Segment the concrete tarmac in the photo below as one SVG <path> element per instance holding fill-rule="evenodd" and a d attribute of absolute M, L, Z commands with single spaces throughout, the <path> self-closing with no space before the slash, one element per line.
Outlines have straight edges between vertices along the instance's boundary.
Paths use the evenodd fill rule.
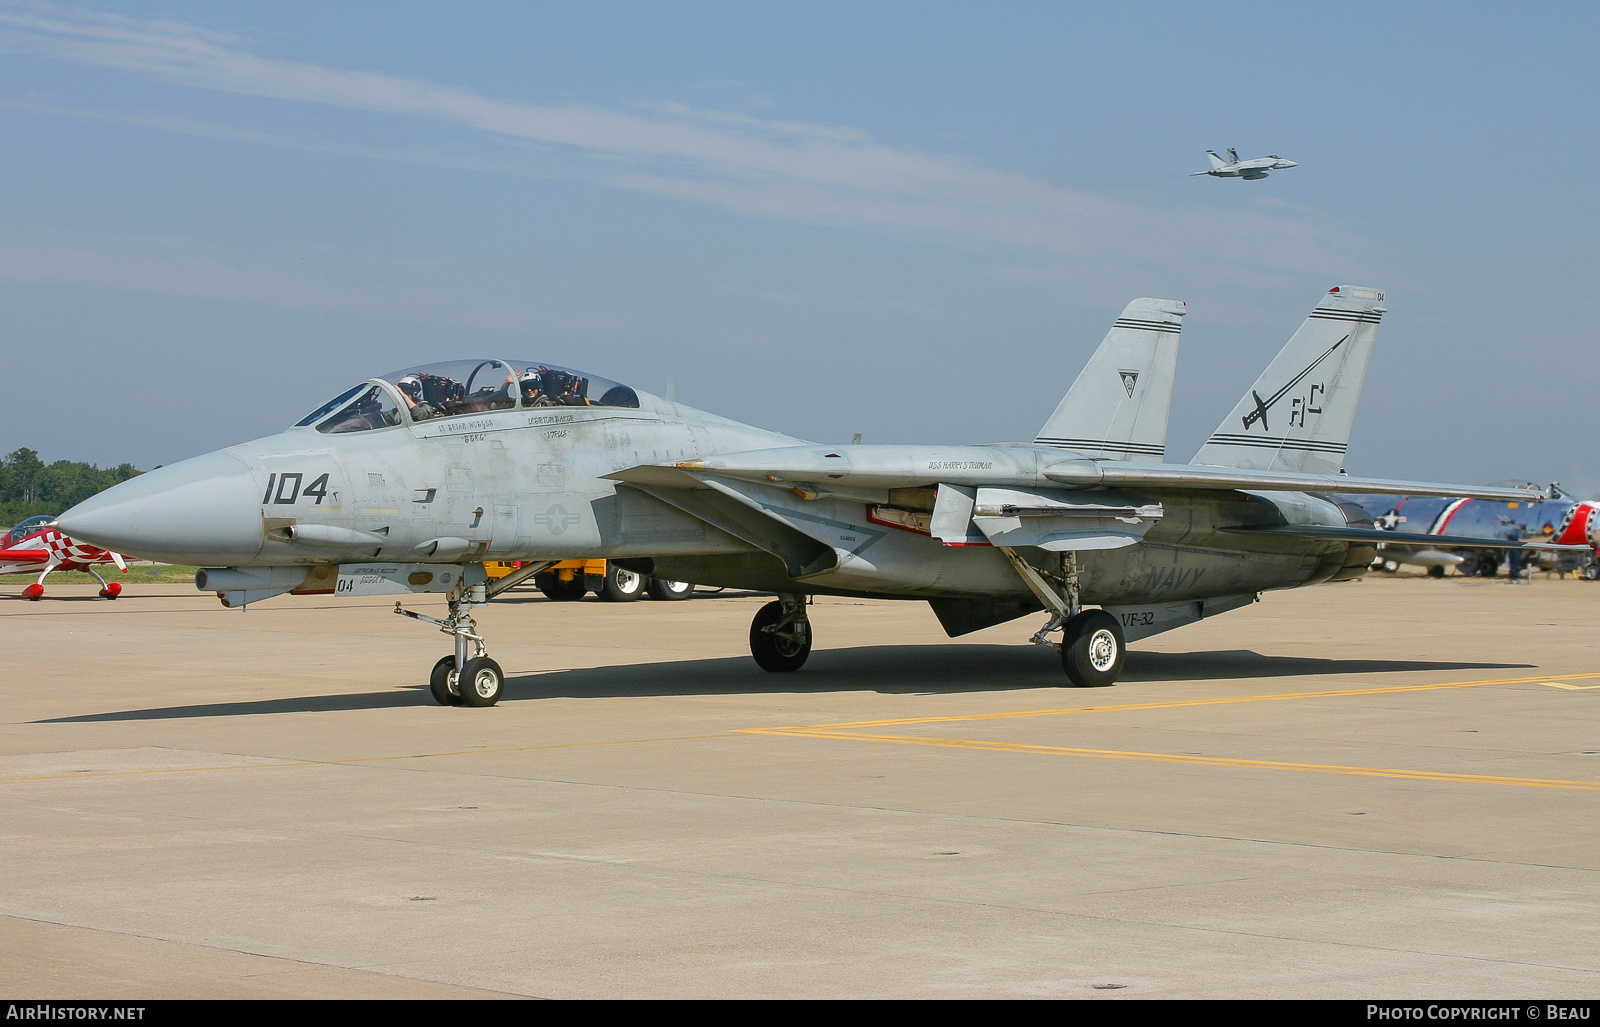
<path fill-rule="evenodd" d="M 1268 594 L 1260 604 L 1135 644 L 1125 679 L 1108 690 L 1068 689 L 1053 653 L 1025 644 L 1039 616 L 950 641 L 924 604 L 821 600 L 811 609 L 818 648 L 799 674 L 766 675 L 747 656 L 748 622 L 765 598 L 713 594 L 682 603 L 560 604 L 520 592 L 479 615 L 509 683 L 496 709 L 438 708 L 424 682 L 449 639 L 373 600 L 282 597 L 235 612 L 183 585 L 138 585 L 111 603 L 86 586 L 55 586 L 41 603 L 0 597 L 0 853 L 0 993 L 29 999 L 207 997 L 1116 997 L 1579 998 L 1600 995 L 1600 584 L 1401 577 Z"/>

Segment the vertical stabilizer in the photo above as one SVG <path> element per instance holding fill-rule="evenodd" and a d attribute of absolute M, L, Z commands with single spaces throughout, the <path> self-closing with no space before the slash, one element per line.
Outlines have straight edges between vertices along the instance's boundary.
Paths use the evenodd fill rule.
<path fill-rule="evenodd" d="M 1210 158 L 1214 169 L 1220 169 L 1226 166 L 1226 162 L 1211 149 L 1206 151 Z"/>
<path fill-rule="evenodd" d="M 1088 456 L 1151 463 L 1163 461 L 1174 382 L 1181 321 L 1187 306 L 1181 301 L 1141 298 L 1129 303 L 1036 438 L 1037 444 L 1072 450 Z"/>
<path fill-rule="evenodd" d="M 1368 288 L 1336 287 L 1329 292 L 1194 458 L 1196 464 L 1245 469 L 1333 474 L 1343 469 L 1343 462 L 1380 318 L 1385 311 L 1383 291 Z"/>
<path fill-rule="evenodd" d="M 1229 159 L 1229 163 L 1234 164 L 1238 164 L 1240 160 L 1236 149 L 1230 147 L 1227 151 Z"/>

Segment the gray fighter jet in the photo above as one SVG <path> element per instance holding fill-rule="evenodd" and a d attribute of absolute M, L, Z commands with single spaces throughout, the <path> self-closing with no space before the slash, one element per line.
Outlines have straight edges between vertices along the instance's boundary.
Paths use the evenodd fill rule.
<path fill-rule="evenodd" d="M 1234 177 L 1246 180 L 1255 180 L 1267 177 L 1270 171 L 1290 168 L 1298 166 L 1296 162 L 1281 158 L 1274 155 L 1245 161 L 1241 161 L 1236 150 L 1230 147 L 1227 151 L 1228 157 L 1226 161 L 1213 151 L 1206 151 L 1212 162 L 1213 167 L 1208 170 L 1192 173 L 1190 177 L 1205 175 L 1216 177 Z"/>
<path fill-rule="evenodd" d="M 560 559 L 602 558 L 674 580 L 775 592 L 749 628 L 752 655 L 768 671 L 796 671 L 813 647 L 805 597 L 812 594 L 926 600 L 951 637 L 1042 611 L 1048 619 L 1031 640 L 1057 651 L 1072 684 L 1109 686 L 1123 670 L 1125 644 L 1255 602 L 1262 591 L 1357 577 L 1372 563 L 1376 542 L 1393 539 L 1356 506 L 1327 498 L 1331 492 L 1528 499 L 1526 490 L 1351 478 L 1338 474 L 1383 305 L 1377 290 L 1334 288 L 1189 465 L 1162 463 L 1183 303 L 1149 298 L 1130 303 L 1033 443 L 964 446 L 818 445 L 705 413 L 589 374 L 532 361 L 468 360 L 400 370 L 348 388 L 280 434 L 160 468 L 102 492 L 59 517 L 61 530 L 120 552 L 202 566 L 196 584 L 233 607 L 283 594 L 443 594 L 449 614 L 440 620 L 396 606 L 396 612 L 438 625 L 456 644 L 434 667 L 429 683 L 440 704 L 493 705 L 504 679 L 472 617 L 473 609 Z M 490 582 L 484 560 L 524 561 L 520 571 Z"/>

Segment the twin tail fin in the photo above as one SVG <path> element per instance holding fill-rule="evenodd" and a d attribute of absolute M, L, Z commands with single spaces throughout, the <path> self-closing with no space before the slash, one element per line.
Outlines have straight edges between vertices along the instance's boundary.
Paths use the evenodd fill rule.
<path fill-rule="evenodd" d="M 1341 471 L 1379 323 L 1386 309 L 1382 290 L 1342 286 L 1330 290 L 1282 350 L 1195 456 L 1194 464 L 1254 470 L 1334 474 Z"/>
<path fill-rule="evenodd" d="M 1036 444 L 1071 450 L 1086 456 L 1145 463 L 1160 463 L 1164 458 L 1182 318 L 1187 308 L 1182 301 L 1142 298 L 1130 302 L 1035 439 Z"/>

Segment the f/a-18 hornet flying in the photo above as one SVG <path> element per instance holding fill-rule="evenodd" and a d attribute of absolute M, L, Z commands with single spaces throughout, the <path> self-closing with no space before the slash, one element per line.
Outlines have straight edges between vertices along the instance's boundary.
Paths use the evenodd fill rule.
<path fill-rule="evenodd" d="M 560 559 L 601 558 L 668 579 L 776 593 L 753 619 L 748 638 L 756 663 L 767 671 L 797 671 L 813 647 L 807 595 L 924 599 L 952 637 L 1043 610 L 1048 619 L 1031 640 L 1058 651 L 1068 678 L 1079 686 L 1110 685 L 1123 669 L 1125 644 L 1255 602 L 1260 592 L 1359 576 L 1372 561 L 1376 542 L 1393 539 L 1358 508 L 1326 499 L 1329 492 L 1529 498 L 1526 490 L 1351 478 L 1338 475 L 1381 313 L 1383 294 L 1373 289 L 1333 288 L 1189 465 L 1162 463 L 1184 303 L 1146 298 L 1131 302 L 1032 443 L 988 445 L 820 445 L 728 420 L 588 374 L 537 362 L 488 359 L 442 363 L 381 375 L 340 393 L 280 434 L 166 466 L 115 486 L 64 513 L 59 523 L 73 534 L 148 557 L 204 566 L 195 583 L 233 607 L 279 595 L 442 593 L 449 613 L 441 619 L 405 610 L 455 637 L 455 652 L 438 660 L 429 681 L 440 704 L 493 705 L 504 681 L 471 615 L 474 608 Z M 519 571 L 490 582 L 484 560 L 524 561 Z"/>
<path fill-rule="evenodd" d="M 1281 158 L 1275 155 L 1245 161 L 1241 161 L 1235 148 L 1227 148 L 1228 160 L 1224 160 L 1213 151 L 1206 151 L 1213 165 L 1211 169 L 1193 173 L 1190 177 L 1205 175 L 1216 177 L 1234 177 L 1249 180 L 1255 180 L 1267 177 L 1270 171 L 1290 168 L 1298 166 L 1297 162 Z"/>

